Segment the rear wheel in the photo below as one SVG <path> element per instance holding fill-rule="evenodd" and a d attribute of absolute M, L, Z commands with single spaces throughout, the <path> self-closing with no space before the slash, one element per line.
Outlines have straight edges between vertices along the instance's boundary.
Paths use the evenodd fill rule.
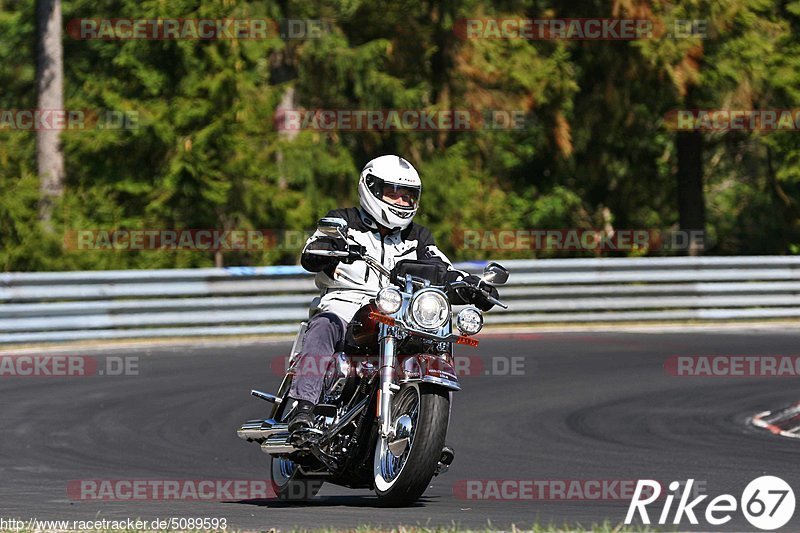
<path fill-rule="evenodd" d="M 313 498 L 321 488 L 324 482 L 322 479 L 306 476 L 300 470 L 299 465 L 287 457 L 279 456 L 271 456 L 271 467 L 270 472 L 272 487 L 278 499 L 289 501 L 303 501 Z M 287 422 L 293 414 L 296 402 L 288 397 L 288 389 L 276 414 L 276 420 Z"/>
<path fill-rule="evenodd" d="M 323 485 L 324 481 L 320 479 L 307 477 L 300 472 L 298 466 L 289 459 L 281 457 L 272 457 L 271 472 L 271 478 L 273 489 L 278 499 L 289 501 L 305 501 L 314 497 Z"/>
<path fill-rule="evenodd" d="M 414 502 L 423 494 L 434 475 L 444 446 L 449 415 L 449 394 L 441 388 L 425 384 L 407 383 L 393 397 L 392 426 L 395 430 L 395 438 L 391 441 L 378 437 L 374 454 L 373 466 L 375 491 L 382 505 L 395 507 L 408 505 Z"/>

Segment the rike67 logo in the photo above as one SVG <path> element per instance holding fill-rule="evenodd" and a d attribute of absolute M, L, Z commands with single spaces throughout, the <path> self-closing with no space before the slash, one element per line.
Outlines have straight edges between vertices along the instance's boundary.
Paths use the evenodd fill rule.
<path fill-rule="evenodd" d="M 726 524 L 739 507 L 749 523 L 760 530 L 774 530 L 783 526 L 792 518 L 795 508 L 795 495 L 790 485 L 780 478 L 773 476 L 762 476 L 751 481 L 744 490 L 739 501 L 731 494 L 723 494 L 714 498 L 707 503 L 704 514 L 705 522 L 714 526 Z M 657 522 L 660 526 L 668 523 L 675 494 L 679 494 L 679 502 L 675 510 L 671 523 L 677 525 L 685 518 L 693 525 L 699 524 L 694 508 L 709 496 L 701 495 L 690 501 L 694 479 L 688 479 L 685 485 L 685 490 L 680 490 L 682 484 L 677 481 L 671 482 L 668 487 L 672 494 L 667 494 L 663 501 L 663 506 Z M 625 519 L 625 524 L 631 524 L 637 512 L 643 524 L 651 524 L 647 506 L 659 500 L 662 495 L 661 484 L 653 480 L 639 480 Z"/>

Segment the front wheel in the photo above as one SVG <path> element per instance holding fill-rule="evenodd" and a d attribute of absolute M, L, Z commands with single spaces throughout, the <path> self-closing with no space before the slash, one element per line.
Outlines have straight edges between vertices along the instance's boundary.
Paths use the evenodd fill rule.
<path fill-rule="evenodd" d="M 425 384 L 407 383 L 393 396 L 392 411 L 392 426 L 395 430 L 395 439 L 390 441 L 378 436 L 374 456 L 374 479 L 375 491 L 382 505 L 394 507 L 408 505 L 416 501 L 423 493 L 434 475 L 445 443 L 450 405 L 448 392 L 438 387 Z"/>

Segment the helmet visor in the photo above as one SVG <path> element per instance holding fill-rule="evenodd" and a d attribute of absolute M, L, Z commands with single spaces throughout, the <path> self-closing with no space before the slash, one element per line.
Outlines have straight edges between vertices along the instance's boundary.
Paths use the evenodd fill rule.
<path fill-rule="evenodd" d="M 380 200 L 395 207 L 403 209 L 417 209 L 420 194 L 420 188 L 404 185 L 384 182 L 382 179 L 370 174 L 366 178 L 367 185 L 371 193 Z"/>

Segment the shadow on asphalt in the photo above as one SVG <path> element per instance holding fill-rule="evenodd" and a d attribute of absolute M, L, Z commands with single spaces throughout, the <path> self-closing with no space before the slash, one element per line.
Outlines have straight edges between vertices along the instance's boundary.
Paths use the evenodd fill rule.
<path fill-rule="evenodd" d="M 318 497 L 311 500 L 296 502 L 288 502 L 274 498 L 262 499 L 252 499 L 222 502 L 229 504 L 235 504 L 252 505 L 271 508 L 290 508 L 313 507 L 331 507 L 340 506 L 370 508 L 384 508 L 379 502 L 377 496 L 346 496 L 338 495 L 336 496 L 330 496 Z M 419 508 L 435 502 L 436 498 L 430 498 L 422 497 L 415 503 L 407 506 L 404 508 Z"/>

